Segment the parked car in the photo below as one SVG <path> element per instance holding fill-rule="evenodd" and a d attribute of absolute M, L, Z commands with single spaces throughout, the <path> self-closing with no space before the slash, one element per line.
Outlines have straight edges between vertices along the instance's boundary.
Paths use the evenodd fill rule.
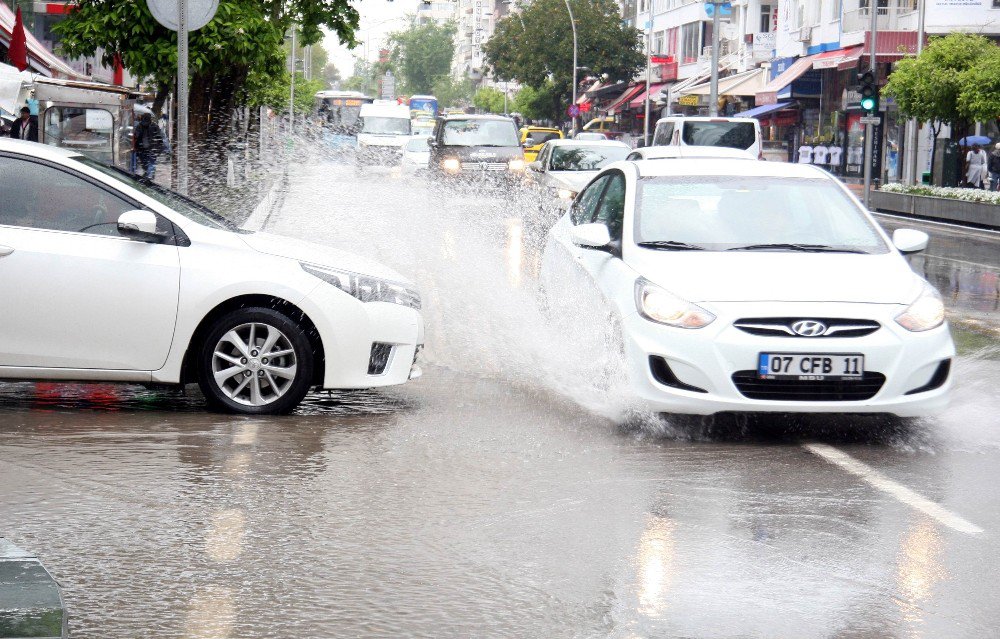
<path fill-rule="evenodd" d="M 555 128 L 532 126 L 528 126 L 520 129 L 520 141 L 524 150 L 524 156 L 525 162 L 531 162 L 535 160 L 543 144 L 550 140 L 561 139 L 564 137 L 560 129 Z"/>
<path fill-rule="evenodd" d="M 652 146 L 711 146 L 732 148 L 746 151 L 758 159 L 763 159 L 760 123 L 754 118 L 701 117 L 669 116 L 657 121 L 652 142 Z"/>
<path fill-rule="evenodd" d="M 621 162 L 606 167 L 577 197 L 570 209 L 550 232 L 542 258 L 541 281 L 553 309 L 579 298 L 568 293 L 588 288 L 603 299 L 612 325 L 617 325 L 633 393 L 655 411 L 707 415 L 720 412 L 881 413 L 905 417 L 923 416 L 940 410 L 948 403 L 954 347 L 939 293 L 907 265 L 904 255 L 924 250 L 929 238 L 924 232 L 899 228 L 890 239 L 844 184 L 813 166 L 716 158 L 693 158 L 683 162 L 647 161 Z"/>
<path fill-rule="evenodd" d="M 402 150 L 401 163 L 401 170 L 403 174 L 412 175 L 426 171 L 430 160 L 430 154 L 429 137 L 420 135 L 413 137 L 407 141 Z"/>
<path fill-rule="evenodd" d="M 439 119 L 430 142 L 431 156 L 429 167 L 432 175 L 445 178 L 487 179 L 497 182 L 520 181 L 523 177 L 525 163 L 516 128 L 511 118 L 493 115 L 450 115 Z"/>
<path fill-rule="evenodd" d="M 284 413 L 294 409 L 310 388 L 345 389 L 399 385 L 420 374 L 414 358 L 424 338 L 419 295 L 411 281 L 374 260 L 302 241 L 240 230 L 209 209 L 181 195 L 73 151 L 10 139 L 0 141 L 0 173 L 5 193 L 0 200 L 0 295 L 5 310 L 0 315 L 0 378 L 174 384 L 198 382 L 210 407 L 235 413 L 260 414 Z"/>

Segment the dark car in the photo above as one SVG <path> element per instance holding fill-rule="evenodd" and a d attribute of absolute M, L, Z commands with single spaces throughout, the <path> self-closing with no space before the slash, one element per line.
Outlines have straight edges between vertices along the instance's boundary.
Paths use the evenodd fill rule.
<path fill-rule="evenodd" d="M 458 177 L 499 181 L 521 180 L 524 174 L 525 162 L 515 123 L 511 118 L 492 115 L 450 115 L 438 119 L 430 143 L 431 151 L 429 169 L 433 175 L 440 177 Z"/>

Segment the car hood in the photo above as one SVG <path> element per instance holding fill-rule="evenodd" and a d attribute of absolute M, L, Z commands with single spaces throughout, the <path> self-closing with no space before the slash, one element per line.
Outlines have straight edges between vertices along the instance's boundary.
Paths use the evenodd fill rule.
<path fill-rule="evenodd" d="M 464 162 L 506 162 L 510 160 L 523 158 L 523 152 L 519 146 L 509 147 L 465 146 L 440 146 L 440 153 L 442 157 L 455 157 Z"/>
<path fill-rule="evenodd" d="M 309 242 L 267 233 L 255 233 L 240 236 L 249 247 L 261 253 L 286 258 L 317 265 L 348 271 L 412 285 L 410 281 L 394 270 L 372 259 L 352 253 Z"/>
<path fill-rule="evenodd" d="M 898 254 L 892 253 L 874 255 L 783 252 L 741 252 L 661 251 L 633 248 L 628 260 L 630 266 L 647 279 L 692 302 L 741 302 L 760 301 L 801 302 L 842 302 L 896 304 L 910 304 L 921 291 L 922 282 Z"/>
<path fill-rule="evenodd" d="M 575 192 L 579 192 L 591 181 L 598 171 L 550 171 L 548 174 L 551 180 L 553 186 L 563 187 Z"/>

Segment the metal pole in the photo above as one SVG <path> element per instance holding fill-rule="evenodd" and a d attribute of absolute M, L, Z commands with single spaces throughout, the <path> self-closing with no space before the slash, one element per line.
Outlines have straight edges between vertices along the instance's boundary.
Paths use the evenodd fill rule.
<path fill-rule="evenodd" d="M 177 44 L 178 52 L 177 95 L 178 122 L 177 159 L 178 191 L 185 196 L 188 192 L 188 118 L 189 114 L 188 99 L 189 90 L 188 83 L 188 31 L 187 0 L 178 0 L 178 39 Z"/>
<path fill-rule="evenodd" d="M 864 206 L 868 209 L 872 180 L 872 172 L 873 154 L 875 150 L 873 137 L 875 128 L 872 124 L 866 124 L 865 133 L 865 157 L 863 195 Z M 869 0 L 870 20 L 870 35 L 869 39 L 870 47 L 870 69 L 875 78 L 876 87 L 878 80 L 876 56 L 877 44 L 877 21 L 878 9 L 876 0 Z M 878 111 L 872 115 L 878 117 Z"/>
<path fill-rule="evenodd" d="M 572 105 L 575 106 L 577 102 L 577 87 L 578 55 L 577 32 L 575 23 L 575 19 L 570 5 L 569 0 L 565 0 L 565 4 L 570 17 L 573 39 L 573 71 L 572 76 L 573 80 L 572 95 Z M 575 134 L 578 124 L 578 116 L 573 115 L 572 118 L 572 132 Z"/>
<path fill-rule="evenodd" d="M 907 139 L 908 158 L 907 167 L 909 174 L 907 182 L 912 185 L 920 182 L 922 174 L 919 170 L 919 140 L 920 124 L 915 117 L 909 121 L 909 135 Z M 925 14 L 926 0 L 918 0 L 918 17 L 916 53 L 918 57 L 922 51 L 925 34 Z"/>
<path fill-rule="evenodd" d="M 652 38 L 653 16 L 653 4 L 654 0 L 647 0 L 649 4 L 648 17 L 646 25 L 646 49 L 645 98 L 644 103 L 643 146 L 649 146 L 650 142 L 650 122 L 651 108 L 650 98 L 651 78 L 651 57 L 652 51 L 651 46 Z"/>
<path fill-rule="evenodd" d="M 291 71 L 290 94 L 289 131 L 290 135 L 294 135 L 294 99 L 295 87 L 296 61 L 295 57 L 296 43 L 296 30 L 294 22 L 291 27 L 292 31 L 291 38 Z"/>
<path fill-rule="evenodd" d="M 712 23 L 712 48 L 710 74 L 710 83 L 709 112 L 710 116 L 718 116 L 718 92 L 719 70 L 719 43 L 720 13 L 721 5 L 715 3 L 714 7 Z"/>

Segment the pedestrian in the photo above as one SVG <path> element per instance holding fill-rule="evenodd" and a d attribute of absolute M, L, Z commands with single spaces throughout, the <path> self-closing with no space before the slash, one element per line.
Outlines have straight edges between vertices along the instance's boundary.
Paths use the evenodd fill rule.
<path fill-rule="evenodd" d="M 34 142 L 38 142 L 38 131 L 37 118 L 31 116 L 29 107 L 23 107 L 20 111 L 20 118 L 12 124 L 10 132 L 10 137 Z"/>
<path fill-rule="evenodd" d="M 989 172 L 990 181 L 989 188 L 990 191 L 996 191 L 1000 190 L 1000 143 L 996 143 L 994 150 L 989 155 L 987 167 Z"/>
<path fill-rule="evenodd" d="M 150 180 L 154 179 L 157 156 L 164 151 L 164 145 L 162 132 L 149 113 L 143 113 L 133 131 L 133 147 L 142 175 Z"/>
<path fill-rule="evenodd" d="M 984 175 L 987 171 L 988 158 L 986 153 L 978 144 L 974 144 L 971 151 L 966 154 L 966 183 L 968 187 L 975 188 L 983 188 Z"/>

